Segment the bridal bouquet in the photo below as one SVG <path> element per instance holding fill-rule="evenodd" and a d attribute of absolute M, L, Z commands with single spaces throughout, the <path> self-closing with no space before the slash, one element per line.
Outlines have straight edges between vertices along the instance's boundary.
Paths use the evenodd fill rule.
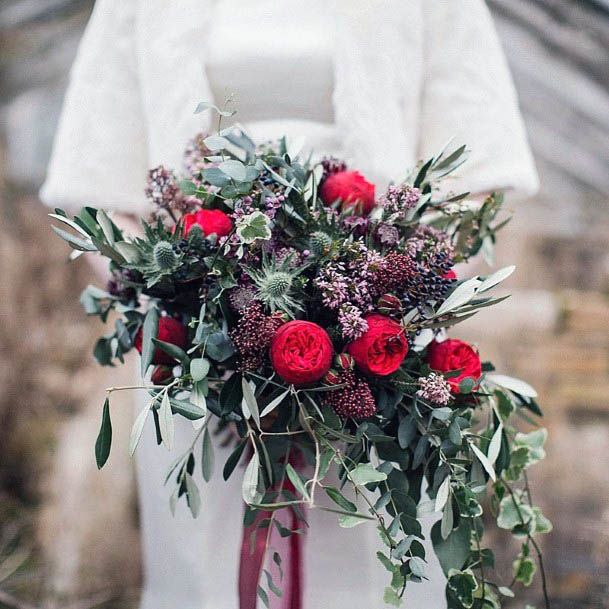
<path fill-rule="evenodd" d="M 431 533 L 434 548 L 447 577 L 446 597 L 450 609 L 498 607 L 516 584 L 530 585 L 536 570 L 537 536 L 552 527 L 532 501 L 525 472 L 544 456 L 545 433 L 533 420 L 541 415 L 534 390 L 524 382 L 496 373 L 491 363 L 482 361 L 474 345 L 445 335 L 447 329 L 473 316 L 480 309 L 504 300 L 489 293 L 514 270 L 509 266 L 487 276 L 459 277 L 453 267 L 480 252 L 490 258 L 501 220 L 501 196 L 492 195 L 479 205 L 467 204 L 467 194 L 441 195 L 438 184 L 464 161 L 464 146 L 421 163 L 407 179 L 379 193 L 369 181 L 334 157 L 314 162 L 284 139 L 256 147 L 240 129 L 219 129 L 216 135 L 195 138 L 186 152 L 184 180 L 162 166 L 151 171 L 146 194 L 155 208 L 138 237 L 127 236 L 104 211 L 86 207 L 73 218 L 58 208 L 51 217 L 66 226 L 53 229 L 79 253 L 95 251 L 108 258 L 112 277 L 107 288 L 87 287 L 81 299 L 87 313 L 113 323 L 112 332 L 98 340 L 93 353 L 101 365 L 112 365 L 134 347 L 141 355 L 142 387 L 151 397 L 133 425 L 129 450 L 134 453 L 148 417 L 153 419 L 158 443 L 172 449 L 176 416 L 192 421 L 193 442 L 168 471 L 171 510 L 183 499 L 196 517 L 201 503 L 194 470 L 207 480 L 213 475 L 242 475 L 246 540 L 258 553 L 253 593 L 268 607 L 272 595 L 281 595 L 282 554 L 274 550 L 273 529 L 282 537 L 302 536 L 309 508 L 334 511 L 341 527 L 375 524 L 384 549 L 376 554 L 389 579 L 383 602 L 398 606 L 408 584 L 425 579 L 426 566 L 420 518 L 427 513 L 442 512 Z M 483 538 L 484 524 L 493 520 L 520 542 L 511 577 L 503 581 L 495 574 L 493 553 Z M 109 388 L 94 454 L 101 469 L 109 456 L 112 437 L 110 399 L 116 388 Z M 220 473 L 214 473 L 214 446 L 221 442 L 235 447 Z M 516 417 L 533 427 L 527 434 L 516 429 Z"/>

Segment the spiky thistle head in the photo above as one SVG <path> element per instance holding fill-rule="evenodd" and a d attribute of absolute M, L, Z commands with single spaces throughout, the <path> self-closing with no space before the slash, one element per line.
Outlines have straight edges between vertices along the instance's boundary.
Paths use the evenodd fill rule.
<path fill-rule="evenodd" d="M 311 234 L 310 241 L 310 246 L 311 250 L 316 256 L 320 256 L 328 254 L 331 249 L 333 242 L 331 237 L 326 233 L 321 231 L 317 231 Z"/>
<path fill-rule="evenodd" d="M 269 308 L 271 312 L 281 311 L 293 318 L 296 312 L 302 310 L 302 305 L 293 297 L 294 292 L 299 286 L 298 277 L 305 267 L 293 268 L 291 264 L 293 256 L 290 255 L 279 261 L 274 256 L 270 261 L 264 260 L 260 270 L 250 270 L 249 274 L 256 289 L 256 298 Z"/>
<path fill-rule="evenodd" d="M 159 270 L 165 271 L 173 269 L 177 261 L 177 257 L 170 242 L 166 241 L 160 241 L 154 246 L 153 253 L 154 260 Z"/>

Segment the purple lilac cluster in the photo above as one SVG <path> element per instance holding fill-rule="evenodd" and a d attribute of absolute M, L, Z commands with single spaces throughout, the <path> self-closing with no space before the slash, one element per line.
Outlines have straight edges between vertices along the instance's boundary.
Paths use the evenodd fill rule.
<path fill-rule="evenodd" d="M 315 286 L 321 291 L 323 304 L 330 309 L 337 311 L 341 330 L 344 338 L 354 340 L 363 334 L 368 328 L 363 316 L 372 309 L 376 292 L 374 288 L 376 275 L 383 262 L 382 254 L 369 249 L 361 242 L 345 243 L 346 259 L 332 261 L 326 264 L 320 271 L 315 281 Z"/>
<path fill-rule="evenodd" d="M 274 219 L 277 212 L 282 206 L 286 200 L 286 196 L 280 193 L 267 196 L 264 199 L 265 214 L 271 219 Z"/>
<path fill-rule="evenodd" d="M 408 211 L 416 206 L 420 198 L 421 194 L 420 190 L 405 184 L 390 185 L 384 195 L 379 199 L 378 203 L 383 209 L 384 217 L 389 218 L 393 221 L 399 221 L 404 219 Z"/>
<path fill-rule="evenodd" d="M 181 195 L 174 173 L 163 166 L 164 165 L 160 165 L 148 172 L 147 183 L 145 190 L 145 195 L 155 207 L 167 210 L 171 209 L 175 202 Z"/>
<path fill-rule="evenodd" d="M 200 176 L 201 171 L 209 165 L 204 158 L 212 153 L 207 147 L 204 142 L 206 135 L 202 133 L 199 133 L 192 139 L 188 143 L 183 156 L 183 162 L 185 170 L 191 179 L 198 180 Z"/>
<path fill-rule="evenodd" d="M 445 406 L 451 401 L 451 389 L 450 385 L 442 375 L 432 372 L 428 376 L 419 378 L 418 381 L 419 389 L 416 393 L 416 395 L 432 404 L 439 406 Z"/>

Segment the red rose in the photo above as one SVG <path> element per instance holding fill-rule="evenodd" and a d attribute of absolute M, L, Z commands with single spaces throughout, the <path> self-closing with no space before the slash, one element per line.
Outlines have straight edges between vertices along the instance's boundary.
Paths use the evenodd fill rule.
<path fill-rule="evenodd" d="M 375 203 L 375 186 L 366 180 L 363 175 L 356 171 L 343 171 L 332 174 L 325 179 L 320 189 L 320 195 L 323 202 L 327 205 L 331 205 L 337 201 L 341 201 L 343 210 L 349 207 L 354 207 L 357 212 L 363 215 L 369 214 Z"/>
<path fill-rule="evenodd" d="M 383 376 L 390 374 L 398 369 L 408 352 L 408 343 L 402 327 L 391 318 L 376 313 L 364 316 L 369 329 L 359 338 L 347 345 L 347 350 L 353 357 L 358 368 L 368 374 Z"/>
<path fill-rule="evenodd" d="M 158 330 L 156 338 L 161 341 L 173 344 L 183 349 L 187 346 L 188 336 L 188 330 L 181 322 L 172 317 L 165 316 L 159 318 L 158 325 Z M 157 364 L 174 365 L 176 360 L 160 349 L 156 348 L 153 355 L 152 363 Z M 143 329 L 141 327 L 134 338 L 134 345 L 138 352 L 142 352 Z"/>
<path fill-rule="evenodd" d="M 333 348 L 330 338 L 325 330 L 316 324 L 305 321 L 297 320 L 288 322 L 279 328 L 272 339 L 270 350 L 270 357 L 274 370 L 287 382 L 296 385 L 302 385 L 319 381 L 329 370 L 332 362 Z"/>
<path fill-rule="evenodd" d="M 457 275 L 455 271 L 453 269 L 449 269 L 443 276 L 443 278 L 449 280 L 455 280 L 457 279 Z"/>
<path fill-rule="evenodd" d="M 476 380 L 481 376 L 481 362 L 479 356 L 472 346 L 465 342 L 457 339 L 448 339 L 441 342 L 434 341 L 428 346 L 427 357 L 427 361 L 429 365 L 433 370 L 444 373 L 460 370 L 459 376 L 454 376 L 446 379 L 450 385 L 453 393 L 459 393 L 459 383 L 464 379 L 470 377 Z"/>
<path fill-rule="evenodd" d="M 202 230 L 205 236 L 215 234 L 219 237 L 227 236 L 231 232 L 233 225 L 231 218 L 225 213 L 218 209 L 202 209 L 198 211 L 186 214 L 183 216 L 183 225 L 184 235 L 187 235 L 194 226 L 199 226 Z"/>

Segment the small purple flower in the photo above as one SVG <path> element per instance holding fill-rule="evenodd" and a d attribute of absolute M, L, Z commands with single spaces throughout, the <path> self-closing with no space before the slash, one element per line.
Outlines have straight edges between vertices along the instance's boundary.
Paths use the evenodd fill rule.
<path fill-rule="evenodd" d="M 363 317 L 362 312 L 355 306 L 346 304 L 339 309 L 338 320 L 343 337 L 348 340 L 355 340 L 364 334 L 368 330 L 368 325 L 366 321 Z"/>
<path fill-rule="evenodd" d="M 417 396 L 437 406 L 445 406 L 451 401 L 451 389 L 450 385 L 443 376 L 432 372 L 428 376 L 419 378 L 418 381 L 419 389 L 416 393 Z"/>
<path fill-rule="evenodd" d="M 404 184 L 390 185 L 385 193 L 379 200 L 379 204 L 383 209 L 385 217 L 391 217 L 394 222 L 405 218 L 407 211 L 415 207 L 419 200 L 421 195 L 420 189 Z"/>
<path fill-rule="evenodd" d="M 161 209 L 167 209 L 171 208 L 175 201 L 182 196 L 180 191 L 174 173 L 161 165 L 149 171 L 148 176 L 145 194 L 152 204 Z"/>
<path fill-rule="evenodd" d="M 376 231 L 376 235 L 381 244 L 391 247 L 396 245 L 399 241 L 400 237 L 398 229 L 394 226 L 390 225 L 386 223 L 380 223 L 377 227 Z"/>

